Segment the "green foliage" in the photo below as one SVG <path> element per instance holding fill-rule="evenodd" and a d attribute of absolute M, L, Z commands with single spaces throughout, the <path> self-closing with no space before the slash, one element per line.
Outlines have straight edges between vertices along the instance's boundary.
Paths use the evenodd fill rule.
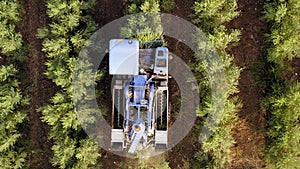
<path fill-rule="evenodd" d="M 160 10 L 159 0 L 132 0 L 132 2 L 128 7 L 128 12 L 131 14 L 142 12 L 148 13 L 152 13 L 159 12 Z"/>
<path fill-rule="evenodd" d="M 81 49 L 88 39 L 96 29 L 96 25 L 89 14 L 89 12 L 93 6 L 94 0 L 85 1 L 75 0 L 66 1 L 64 0 L 48 0 L 47 3 L 48 8 L 47 13 L 52 20 L 49 26 L 38 30 L 38 37 L 43 38 L 43 50 L 49 59 L 46 63 L 47 69 L 45 73 L 50 80 L 63 89 L 56 93 L 52 100 L 52 104 L 47 105 L 38 109 L 43 113 L 42 120 L 51 126 L 49 137 L 54 140 L 54 144 L 52 148 L 54 155 L 51 161 L 53 166 L 63 169 L 68 168 L 78 169 L 85 168 L 100 168 L 97 164 L 97 160 L 100 156 L 97 145 L 85 134 L 79 121 L 76 115 L 74 104 L 72 99 L 79 101 L 90 96 L 85 87 L 95 84 L 94 79 L 87 78 L 84 74 L 91 73 L 92 63 L 87 61 L 78 66 L 78 70 L 74 70 L 78 54 Z M 79 76 L 77 88 L 72 85 L 73 75 L 74 71 L 80 71 L 82 72 Z M 75 93 L 74 99 L 72 97 L 74 91 Z M 99 74 L 94 75 L 99 77 Z"/>
<path fill-rule="evenodd" d="M 162 33 L 163 33 L 159 12 L 160 12 L 159 3 L 159 1 L 155 0 L 143 0 L 139 5 L 134 3 L 128 6 L 129 13 L 133 13 L 142 12 L 139 16 L 135 16 L 135 15 L 129 18 L 128 22 L 128 26 L 121 28 L 121 37 L 128 38 L 136 39 L 142 42 L 149 42 L 155 40 L 163 39 Z"/>
<path fill-rule="evenodd" d="M 291 60 L 296 57 L 300 57 L 300 26 L 296 23 L 300 23 L 300 1 L 296 0 L 283 1 L 281 0 L 276 0 L 271 2 L 266 2 L 264 7 L 265 13 L 264 19 L 271 25 L 271 33 L 267 35 L 268 39 L 267 43 L 271 46 L 268 50 L 268 57 L 269 61 L 275 62 L 284 68 L 286 60 Z"/>
<path fill-rule="evenodd" d="M 59 168 L 71 168 L 71 167 L 73 164 L 73 159 L 72 159 L 75 155 L 76 144 L 76 140 L 73 139 L 65 135 L 64 135 L 62 139 L 58 141 L 57 140 L 55 144 L 52 148 L 52 149 L 54 153 L 54 157 L 52 160 L 52 164 L 55 166 L 59 166 Z"/>
<path fill-rule="evenodd" d="M 299 43 L 300 37 L 299 33 L 300 29 L 299 24 L 295 24 L 300 22 L 300 2 L 296 0 L 282 1 L 284 0 L 276 0 L 274 1 L 266 1 L 264 6 L 265 12 L 264 18 L 269 24 L 271 28 L 271 32 L 266 35 L 267 39 L 266 41 L 268 49 L 267 58 L 268 63 L 272 65 L 271 74 L 274 74 L 274 79 L 269 86 L 274 89 L 269 92 L 270 97 L 266 99 L 266 106 L 269 113 L 269 119 L 267 123 L 267 136 L 266 159 L 266 168 L 276 168 L 280 169 L 287 168 L 291 169 L 300 167 L 300 151 L 299 147 L 300 139 L 300 126 L 299 122 L 300 116 L 299 108 L 300 94 L 300 84 L 293 82 L 293 79 L 282 78 L 281 74 L 290 70 L 286 68 L 290 66 L 285 62 L 294 58 L 299 57 L 300 51 Z"/>
<path fill-rule="evenodd" d="M 26 112 L 23 110 L 24 106 L 28 104 L 28 99 L 23 96 L 19 88 L 18 71 L 12 63 L 11 65 L 11 58 L 8 58 L 8 66 L 1 65 L 0 70 L 0 141 L 0 168 L 7 169 L 15 169 L 24 168 L 26 165 L 26 159 L 27 153 L 23 149 L 19 147 L 20 140 L 22 135 L 19 131 L 20 124 L 24 122 L 27 116 Z M 13 57 L 13 59 L 21 59 L 22 55 L 20 53 L 22 47 L 22 43 L 21 34 L 15 31 L 16 25 L 19 21 L 19 5 L 16 0 L 5 0 L 0 2 L 0 49 L 1 53 L 9 57 Z"/>
<path fill-rule="evenodd" d="M 226 50 L 237 43 L 241 34 L 239 30 L 227 30 L 224 25 L 225 23 L 230 21 L 238 15 L 237 6 L 237 0 L 231 0 L 230 1 L 220 0 L 212 1 L 208 0 L 203 1 L 196 1 L 193 7 L 195 12 L 193 21 L 208 34 L 208 37 L 212 44 L 203 44 L 203 40 L 196 37 L 196 41 L 202 50 L 202 52 L 198 54 L 196 58 L 203 58 L 210 57 L 210 62 L 207 59 L 199 60 L 192 65 L 199 82 L 200 92 L 203 97 L 204 104 L 199 108 L 198 115 L 204 121 L 202 129 L 204 128 L 214 133 L 209 139 L 206 133 L 199 136 L 202 138 L 208 138 L 201 147 L 203 148 L 196 153 L 196 158 L 198 159 L 198 163 L 194 165 L 194 168 L 224 168 L 231 160 L 231 148 L 235 142 L 235 141 L 231 134 L 231 130 L 235 127 L 235 123 L 237 120 L 236 112 L 242 107 L 237 97 L 232 97 L 239 92 L 237 87 L 241 69 L 233 63 L 233 57 L 227 54 Z M 226 93 L 219 93 L 217 92 L 215 96 L 211 96 L 212 91 L 218 91 L 223 89 L 212 86 L 208 83 L 203 83 L 203 81 L 210 81 L 211 83 L 222 84 L 227 84 L 222 86 Z M 218 53 L 218 58 L 213 58 L 214 54 L 215 49 Z M 225 79 L 220 76 L 224 71 Z M 207 76 L 212 76 L 215 78 L 210 78 Z M 210 74 L 205 73 L 209 70 Z"/>
<path fill-rule="evenodd" d="M 193 164 L 192 169 L 197 169 L 201 168 L 208 169 L 213 167 L 209 166 L 207 165 L 212 163 L 210 161 L 210 160 L 207 154 L 201 151 L 197 151 L 195 155 L 197 162 Z"/>
<path fill-rule="evenodd" d="M 17 147 L 17 144 L 21 136 L 22 136 L 18 130 L 20 124 L 24 122 L 24 121 L 27 116 L 26 112 L 22 110 L 22 107 L 28 104 L 28 100 L 23 97 L 21 92 L 19 89 L 19 83 L 17 79 L 17 75 L 18 71 L 14 68 L 13 64 L 8 66 L 1 66 L 0 69 L 0 130 L 0 168 L 7 169 L 14 169 L 23 168 L 25 164 L 25 159 L 27 155 L 23 150 Z"/>
<path fill-rule="evenodd" d="M 299 106 L 300 98 L 300 82 L 294 85 L 281 96 L 279 97 L 272 97 L 268 99 L 268 106 L 271 113 L 271 117 L 268 123 L 268 133 L 267 131 L 268 140 L 267 155 L 266 160 L 268 168 L 276 168 L 280 169 L 287 168 L 296 168 L 300 166 L 300 149 L 299 145 L 300 141 L 300 126 L 299 122 L 300 116 L 300 104 Z"/>
<path fill-rule="evenodd" d="M 170 11 L 172 9 L 176 6 L 176 2 L 175 4 L 174 0 L 130 0 L 131 4 L 128 7 L 128 11 L 130 14 L 142 12 L 159 12 L 160 9 L 162 9 L 166 11 Z"/>
<path fill-rule="evenodd" d="M 162 162 L 158 163 L 155 163 L 151 164 L 141 163 L 135 168 L 137 169 L 172 169 L 169 167 L 169 163 L 167 162 Z"/>
<path fill-rule="evenodd" d="M 52 97 L 53 105 L 48 105 L 42 108 L 43 115 L 42 119 L 46 122 L 51 126 L 52 126 L 52 129 L 50 133 L 50 138 L 54 138 L 59 139 L 57 134 L 63 133 L 64 134 L 68 133 L 70 129 L 72 129 L 76 131 L 80 130 L 80 124 L 76 117 L 76 115 L 74 111 L 74 106 L 69 97 L 66 93 L 57 93 L 53 98 Z"/>
<path fill-rule="evenodd" d="M 51 148 L 54 152 L 54 156 L 52 160 L 52 164 L 61 168 L 87 168 L 91 167 L 96 166 L 96 162 L 99 155 L 97 152 L 98 146 L 91 140 L 86 138 L 85 134 L 82 134 L 82 130 L 81 125 L 78 120 L 74 110 L 74 106 L 69 97 L 66 93 L 57 93 L 52 100 L 54 105 L 49 105 L 42 108 L 41 110 L 43 113 L 43 121 L 47 122 L 52 128 L 48 138 L 55 139 L 55 145 Z"/>
<path fill-rule="evenodd" d="M 90 3 L 94 1 L 82 2 L 74 0 L 69 2 L 65 1 L 51 1 L 47 2 L 48 10 L 48 15 L 56 21 L 51 23 L 49 28 L 43 28 L 38 30 L 38 37 L 44 38 L 43 47 L 43 51 L 47 53 L 47 57 L 52 58 L 46 63 L 47 67 L 46 76 L 51 79 L 58 85 L 71 91 L 70 87 L 73 73 L 74 66 L 76 62 L 75 56 L 71 56 L 75 53 L 77 54 L 86 41 L 96 29 L 96 25 L 93 21 L 90 16 L 82 15 L 83 11 L 87 12 L 90 6 L 91 7 Z"/>
<path fill-rule="evenodd" d="M 19 5 L 16 0 L 5 0 L 0 2 L 0 46 L 1 52 L 8 55 L 11 54 L 12 56 L 12 52 L 16 50 L 21 48 L 22 44 L 21 34 L 15 31 L 16 24 L 19 20 Z"/>
<path fill-rule="evenodd" d="M 207 154 L 210 159 L 211 159 L 207 165 L 209 166 L 213 166 L 213 168 L 223 168 L 226 164 L 232 160 L 230 155 L 231 153 L 230 147 L 231 148 L 235 142 L 234 138 L 230 134 L 232 129 L 235 127 L 235 123 L 237 119 L 236 113 L 240 107 L 239 102 L 235 99 L 230 99 L 226 98 L 228 99 L 224 99 L 225 105 L 223 112 L 220 112 L 220 108 L 214 107 L 211 103 L 207 103 L 207 108 L 203 111 L 211 111 L 210 119 L 205 122 L 204 126 L 213 131 L 213 136 L 203 143 L 202 148 L 203 152 Z M 214 128 L 216 124 L 214 123 L 219 122 L 218 127 Z M 201 136 L 204 137 L 206 136 Z"/>
<path fill-rule="evenodd" d="M 158 12 L 160 11 L 159 4 L 159 2 L 158 1 L 154 1 L 146 0 L 141 4 L 140 9 L 141 11 L 139 12 L 145 12 L 149 13 Z"/>
<path fill-rule="evenodd" d="M 156 156 L 148 158 L 141 158 L 137 159 L 135 164 L 131 166 L 124 166 L 124 168 L 133 169 L 170 169 L 169 164 L 165 159 L 164 155 L 160 155 Z"/>
<path fill-rule="evenodd" d="M 273 62 L 268 62 L 268 58 L 266 57 L 264 57 L 255 62 L 254 62 L 250 65 L 250 69 L 254 71 L 252 71 L 253 76 L 256 80 L 262 87 L 267 95 L 279 95 L 283 93 L 284 90 L 285 92 L 286 85 L 284 79 L 281 78 L 279 73 L 278 72 L 278 65 Z"/>
<path fill-rule="evenodd" d="M 80 142 L 80 148 L 76 149 L 76 156 L 77 162 L 74 167 L 76 169 L 89 169 L 93 168 L 98 169 L 100 168 L 99 164 L 96 163 L 99 156 L 98 152 L 97 154 L 98 149 L 98 145 L 94 144 L 96 143 L 90 140 L 83 140 L 81 141 Z"/>
<path fill-rule="evenodd" d="M 239 12 L 237 10 L 237 1 L 235 0 L 199 0 L 197 1 L 196 1 L 193 7 L 194 12 L 194 18 L 196 18 L 192 21 L 196 24 L 200 25 L 200 27 L 206 30 L 210 30 L 232 20 L 233 19 L 238 16 Z"/>
<path fill-rule="evenodd" d="M 52 160 L 52 164 L 55 166 L 59 166 L 59 168 L 65 168 L 82 169 L 86 169 L 99 168 L 99 165 L 97 165 L 97 160 L 99 156 L 98 152 L 98 145 L 91 140 L 88 139 L 82 140 L 78 143 L 77 139 L 73 139 L 68 136 L 64 135 L 52 148 L 55 154 L 54 153 L 54 157 Z"/>
<path fill-rule="evenodd" d="M 161 0 L 161 3 L 160 1 L 162 9 L 166 11 L 169 11 L 173 9 L 176 5 L 177 4 L 173 1 L 175 0 Z"/>
<path fill-rule="evenodd" d="M 27 155 L 25 151 L 19 150 L 20 151 L 9 150 L 11 151 L 7 151 L 7 153 L 1 153 L 0 162 L 0 167 L 3 169 L 19 169 L 24 168 L 26 160 Z"/>
<path fill-rule="evenodd" d="M 233 46 L 237 43 L 239 42 L 239 38 L 241 34 L 241 32 L 240 31 L 235 29 L 231 30 L 227 30 L 224 25 L 220 25 L 220 26 L 214 28 L 212 33 L 208 35 L 209 38 L 214 47 L 216 48 L 219 53 L 226 53 L 225 49 L 229 48 Z M 232 60 L 231 57 L 226 65 L 230 64 Z M 224 59 L 228 60 L 226 59 L 231 56 L 228 56 Z M 225 60 L 222 61 L 225 62 Z"/>

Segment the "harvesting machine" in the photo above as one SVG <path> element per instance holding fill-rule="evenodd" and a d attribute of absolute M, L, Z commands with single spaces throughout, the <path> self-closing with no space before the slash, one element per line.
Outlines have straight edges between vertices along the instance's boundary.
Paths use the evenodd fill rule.
<path fill-rule="evenodd" d="M 168 50 L 166 47 L 162 47 L 162 41 L 157 41 L 142 43 L 136 40 L 122 39 L 111 39 L 109 46 L 109 74 L 114 76 L 112 84 L 112 120 L 111 143 L 111 150 L 133 153 L 139 150 L 151 147 L 158 151 L 166 150 L 168 146 L 168 114 L 169 110 L 168 101 L 169 96 L 168 93 Z"/>

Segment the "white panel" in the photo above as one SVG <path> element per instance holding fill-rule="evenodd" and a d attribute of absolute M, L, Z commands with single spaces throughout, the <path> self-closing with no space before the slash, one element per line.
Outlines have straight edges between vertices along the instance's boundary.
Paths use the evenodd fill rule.
<path fill-rule="evenodd" d="M 167 145 L 168 132 L 167 131 L 163 131 L 157 130 L 155 133 L 155 142 L 158 143 L 166 143 Z"/>
<path fill-rule="evenodd" d="M 157 49 L 156 47 L 155 56 L 155 62 L 154 73 L 159 74 L 166 74 L 167 76 L 168 72 L 168 48 L 164 47 L 158 47 Z"/>
<path fill-rule="evenodd" d="M 109 73 L 111 74 L 126 75 L 137 75 L 139 71 L 138 69 L 139 67 L 139 43 L 137 40 L 117 39 L 112 39 L 111 41 L 110 39 L 109 52 Z"/>
<path fill-rule="evenodd" d="M 124 138 L 123 131 L 123 129 L 112 129 L 111 136 L 112 141 L 110 142 L 123 142 Z"/>

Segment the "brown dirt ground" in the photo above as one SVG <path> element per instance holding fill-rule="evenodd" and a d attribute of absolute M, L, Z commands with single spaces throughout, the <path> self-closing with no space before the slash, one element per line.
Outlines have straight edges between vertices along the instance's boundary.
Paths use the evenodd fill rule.
<path fill-rule="evenodd" d="M 42 51 L 42 40 L 36 38 L 37 28 L 47 25 L 46 9 L 44 0 L 28 0 L 26 1 L 20 0 L 21 8 L 21 23 L 19 28 L 23 38 L 24 44 L 26 44 L 29 49 L 26 59 L 22 67 L 25 78 L 22 85 L 23 90 L 27 91 L 31 99 L 28 112 L 28 124 L 26 125 L 25 134 L 30 141 L 27 148 L 29 153 L 28 157 L 31 169 L 51 169 L 50 159 L 52 156 L 52 149 L 51 151 L 52 143 L 47 138 L 50 127 L 41 121 L 41 113 L 36 111 L 36 109 L 49 102 L 49 100 L 57 90 L 57 87 L 49 80 L 46 77 L 43 73 L 46 68 L 45 63 L 47 59 L 45 55 Z"/>
<path fill-rule="evenodd" d="M 170 11 L 171 12 L 166 12 L 185 19 L 189 21 L 191 21 L 191 20 L 190 16 L 192 11 L 191 9 L 195 1 L 196 0 L 184 0 L 186 1 L 180 0 L 174 0 L 174 1 L 176 4 L 175 8 Z M 161 11 L 164 12 L 166 11 Z"/>
<path fill-rule="evenodd" d="M 200 145 L 198 141 L 198 135 L 197 128 L 193 127 L 186 137 L 177 145 L 167 152 L 168 156 L 169 166 L 173 169 L 188 169 L 192 167 L 195 160 L 195 150 L 199 149 Z M 191 49 L 187 46 L 181 42 L 180 42 L 175 39 L 169 37 L 165 37 L 165 39 L 171 52 L 177 55 L 187 63 L 189 63 L 193 57 L 193 53 Z M 183 0 L 175 0 L 176 7 L 169 12 L 166 12 L 179 17 L 191 21 L 190 15 L 192 10 L 191 9 L 195 1 L 193 0 L 181 1 Z M 171 97 L 170 98 L 171 104 L 175 103 L 179 96 L 179 93 L 170 88 L 170 93 Z M 199 118 L 195 123 L 200 123 Z M 170 85 L 172 85 L 172 81 L 170 81 Z"/>
<path fill-rule="evenodd" d="M 96 22 L 99 26 L 103 26 L 108 23 L 125 15 L 126 11 L 127 3 L 128 5 L 128 0 L 117 0 L 117 2 L 109 0 L 96 0 L 96 4 L 93 13 L 93 17 Z"/>
<path fill-rule="evenodd" d="M 260 106 L 263 90 L 254 79 L 250 66 L 256 61 L 263 56 L 264 36 L 266 25 L 260 19 L 263 14 L 262 4 L 256 0 L 238 0 L 238 9 L 242 13 L 228 25 L 229 28 L 240 29 L 242 33 L 241 39 L 238 45 L 230 50 L 230 52 L 235 58 L 234 62 L 240 67 L 244 68 L 241 74 L 238 87 L 240 91 L 238 95 L 243 105 L 242 109 L 238 113 L 239 119 L 236 127 L 232 132 L 233 135 L 237 143 L 233 149 L 233 157 L 234 159 L 231 168 L 263 168 L 264 164 L 263 160 L 264 156 L 263 152 L 265 145 L 265 136 L 263 131 L 265 124 L 266 110 Z"/>
<path fill-rule="evenodd" d="M 288 80 L 294 79 L 295 80 L 298 82 L 300 82 L 300 58 L 294 58 L 293 60 L 288 62 L 287 64 L 291 66 L 292 67 L 291 70 L 286 71 L 288 72 L 283 72 L 283 77 Z"/>

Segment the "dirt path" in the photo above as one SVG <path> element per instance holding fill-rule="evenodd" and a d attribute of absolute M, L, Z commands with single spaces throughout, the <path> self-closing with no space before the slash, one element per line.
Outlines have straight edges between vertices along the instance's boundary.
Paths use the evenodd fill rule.
<path fill-rule="evenodd" d="M 242 110 L 238 113 L 239 119 L 237 126 L 233 131 L 233 135 L 237 143 L 233 153 L 234 160 L 231 168 L 262 168 L 264 164 L 263 158 L 264 156 L 262 152 L 265 145 L 265 139 L 263 129 L 265 125 L 265 110 L 260 106 L 263 92 L 262 88 L 254 81 L 254 77 L 252 76 L 253 66 L 254 62 L 261 58 L 263 54 L 264 33 L 266 26 L 260 19 L 263 14 L 262 4 L 261 4 L 256 0 L 238 0 L 238 7 L 241 13 L 240 13 L 239 17 L 232 21 L 229 25 L 230 28 L 239 29 L 243 32 L 238 46 L 231 49 L 230 52 L 235 58 L 235 63 L 244 69 L 241 74 L 238 88 L 240 89 L 239 97 L 243 104 Z"/>
<path fill-rule="evenodd" d="M 195 0 L 184 0 L 186 1 L 180 0 L 174 0 L 174 1 L 176 4 L 175 8 L 173 9 L 169 12 L 166 13 L 170 13 L 177 16 L 185 19 L 189 21 L 191 21 L 191 20 L 190 16 L 192 11 L 192 7 L 194 4 Z"/>
<path fill-rule="evenodd" d="M 128 0 L 118 0 L 118 2 L 116 2 L 109 0 L 96 0 L 96 4 L 93 13 L 93 17 L 96 22 L 99 26 L 103 26 L 108 23 L 125 15 Z"/>
<path fill-rule="evenodd" d="M 28 52 L 27 59 L 23 64 L 23 72 L 26 78 L 23 83 L 24 88 L 28 93 L 31 99 L 30 101 L 28 118 L 27 131 L 27 136 L 30 141 L 28 147 L 29 156 L 28 156 L 31 169 L 51 169 L 50 159 L 52 156 L 52 150 L 51 152 L 52 143 L 48 139 L 49 126 L 42 122 L 40 118 L 42 113 L 37 112 L 36 109 L 49 102 L 49 100 L 57 90 L 55 86 L 51 81 L 47 79 L 43 73 L 47 67 L 44 64 L 47 59 L 43 52 L 41 52 L 42 46 L 42 40 L 36 38 L 37 28 L 41 27 L 46 25 L 46 9 L 44 0 L 18 0 L 21 5 L 21 19 L 20 31 L 22 35 L 24 43 L 28 46 L 29 50 Z"/>
<path fill-rule="evenodd" d="M 177 145 L 173 148 L 167 153 L 168 157 L 169 165 L 172 169 L 188 169 L 192 167 L 196 160 L 195 158 L 195 154 L 198 149 L 200 149 L 200 145 L 198 141 L 198 129 L 194 126 L 185 138 Z M 167 42 L 169 50 L 182 59 L 187 63 L 189 63 L 193 57 L 193 51 L 189 47 L 175 39 L 169 37 L 165 37 L 165 41 Z M 169 12 L 167 12 L 171 14 L 182 18 L 188 21 L 192 21 L 191 20 L 190 16 L 192 11 L 192 7 L 195 1 L 193 0 L 181 1 L 183 0 L 175 0 L 176 7 Z M 170 89 L 170 93 L 171 97 L 170 98 L 171 104 L 178 104 L 178 98 L 180 97 L 180 93 L 175 89 L 179 90 L 178 87 L 174 87 L 172 78 L 169 83 Z M 196 123 L 201 123 L 198 119 Z M 171 117 L 172 120 L 172 114 Z"/>

